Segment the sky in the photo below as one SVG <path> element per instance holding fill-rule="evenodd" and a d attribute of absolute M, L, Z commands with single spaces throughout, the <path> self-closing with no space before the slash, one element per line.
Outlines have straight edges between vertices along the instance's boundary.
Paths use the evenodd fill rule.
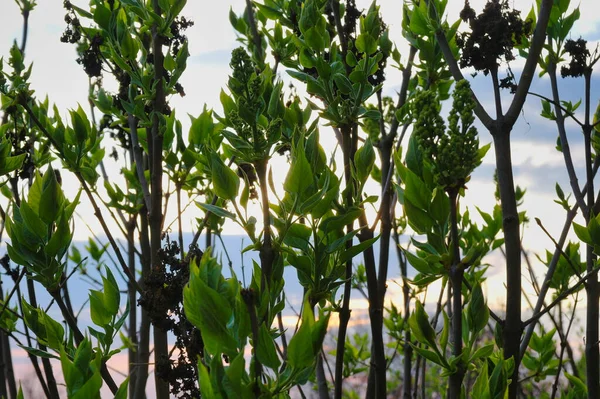
<path fill-rule="evenodd" d="M 181 81 L 188 94 L 183 98 L 176 96 L 170 99 L 180 118 L 185 121 L 188 113 L 197 117 L 205 105 L 220 111 L 219 92 L 226 86 L 231 50 L 239 45 L 228 18 L 230 8 L 240 15 L 246 3 L 242 0 L 201 1 L 190 0 L 183 12 L 186 17 L 190 17 L 196 24 L 185 33 L 189 39 L 190 59 Z M 562 156 L 555 148 L 557 135 L 555 125 L 540 116 L 540 101 L 530 97 L 512 133 L 513 159 L 516 184 L 528 190 L 521 210 L 526 210 L 530 220 L 538 216 L 553 236 L 558 237 L 564 222 L 564 211 L 554 203 L 556 181 L 567 192 L 571 192 Z M 31 15 L 26 60 L 33 63 L 31 85 L 39 99 L 48 95 L 51 103 L 55 103 L 65 117 L 68 109 L 77 108 L 78 102 L 85 108 L 87 103 L 87 77 L 77 62 L 74 46 L 61 43 L 59 39 L 65 26 L 62 0 L 41 0 Z M 469 183 L 466 197 L 461 204 L 470 208 L 472 216 L 476 205 L 489 213 L 495 203 L 493 196 L 494 185 L 492 181 L 495 163 L 492 149 Z M 0 56 L 6 57 L 13 40 L 20 41 L 22 26 L 18 8 L 12 0 L 0 0 Z M 581 36 L 590 41 L 589 48 L 593 48 L 600 41 L 600 7 L 595 0 L 583 0 L 571 6 L 579 4 L 581 15 L 572 32 L 572 39 Z M 407 47 L 401 36 L 402 1 L 394 0 L 379 1 L 384 21 L 390 26 L 390 37 L 399 47 L 401 53 L 406 54 Z M 492 265 L 487 286 L 489 303 L 499 306 L 503 303 L 504 262 L 500 253 L 494 253 L 486 259 Z M 552 243 L 534 222 L 525 228 L 523 244 L 526 250 L 541 254 L 547 248 L 552 248 Z M 580 182 L 584 179 L 582 136 L 573 125 L 569 125 L 568 134 Z M 485 107 L 492 104 L 490 80 L 480 75 L 473 79 L 466 74 L 472 81 L 473 88 Z M 559 81 L 562 97 L 577 102 L 583 90 L 582 80 Z M 389 68 L 384 94 L 394 97 L 401 81 L 399 72 Z M 77 237 L 86 237 L 93 231 L 100 231 L 99 226 L 95 218 L 84 218 L 90 230 L 81 223 L 77 223 Z M 549 96 L 549 80 L 544 77 L 534 79 L 531 91 Z M 455 20 L 463 5 L 462 1 L 449 0 L 448 9 L 451 21 Z M 325 149 L 332 149 L 336 144 L 327 127 L 322 127 L 321 135 Z M 597 103 L 599 96 L 599 76 L 597 72 L 593 78 L 592 107 Z M 513 0 L 512 4 L 526 14 L 533 2 Z M 195 227 L 195 217 L 201 214 L 192 212 L 184 229 L 191 232 Z M 480 126 L 480 143 L 485 144 L 491 142 L 491 136 Z M 389 284 L 389 297 L 400 298 L 400 289 L 394 284 Z M 239 234 L 240 230 L 235 225 L 227 224 L 224 234 Z M 285 168 L 274 168 L 276 181 L 283 181 Z M 64 185 L 68 197 L 72 199 L 79 187 Z M 78 210 L 79 215 L 91 215 L 88 204 L 82 203 Z M 470 5 L 477 11 L 481 10 L 484 0 L 472 0 Z M 503 92 L 504 109 L 509 105 L 510 95 Z M 541 277 L 544 267 L 536 262 L 535 270 Z M 366 302 L 357 299 L 353 304 L 357 308 L 364 307 Z M 369 7 L 369 1 L 356 1 L 359 7 Z M 282 67 L 279 74 L 283 80 L 290 81 Z M 516 62 L 511 66 L 518 73 L 520 63 Z M 116 165 L 107 165 L 110 171 L 117 172 Z M 73 1 L 80 6 L 86 1 Z M 283 164 L 284 159 L 274 161 Z"/>

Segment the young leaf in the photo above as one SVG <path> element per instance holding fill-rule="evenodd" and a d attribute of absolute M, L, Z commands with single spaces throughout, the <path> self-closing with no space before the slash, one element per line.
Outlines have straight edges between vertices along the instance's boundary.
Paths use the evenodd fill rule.
<path fill-rule="evenodd" d="M 285 191 L 289 193 L 294 193 L 297 195 L 303 194 L 305 190 L 313 184 L 313 177 L 310 164 L 306 157 L 303 142 L 303 140 L 301 140 L 294 148 L 292 152 L 292 163 L 283 185 Z"/>
<path fill-rule="evenodd" d="M 213 187 L 218 196 L 226 200 L 233 200 L 237 195 L 239 187 L 239 178 L 236 173 L 227 166 L 216 153 L 211 152 L 210 158 L 211 160 L 211 171 Z"/>
<path fill-rule="evenodd" d="M 356 153 L 354 159 L 358 179 L 362 184 L 366 181 L 370 174 L 374 164 L 375 160 L 375 152 L 371 141 L 368 137 L 365 143 Z"/>
<path fill-rule="evenodd" d="M 467 312 L 468 316 L 469 326 L 474 336 L 486 326 L 489 318 L 489 310 L 486 304 L 480 284 L 478 283 L 473 286 Z"/>
<path fill-rule="evenodd" d="M 294 369 L 301 370 L 311 366 L 315 360 L 315 354 L 312 349 L 313 348 L 312 327 L 314 323 L 314 314 L 308 303 L 305 300 L 302 317 L 302 324 L 290 341 L 288 347 L 288 362 Z M 312 350 L 308 350 L 309 347 Z"/>
<path fill-rule="evenodd" d="M 237 348 L 238 344 L 232 336 L 228 326 L 232 313 L 232 308 L 223 295 L 207 285 L 200 276 L 200 272 L 197 266 L 191 264 L 190 281 L 185 287 L 183 296 L 185 313 L 190 322 L 202 331 L 202 335 L 206 348 L 211 354 L 216 355 L 224 353 L 232 357 L 237 355 Z"/>
<path fill-rule="evenodd" d="M 478 372 L 478 376 L 473 386 L 472 395 L 473 398 L 490 399 L 490 395 L 488 377 L 488 372 L 487 361 L 484 361 L 482 368 Z"/>
<path fill-rule="evenodd" d="M 270 333 L 267 328 L 265 323 L 262 323 L 259 329 L 259 334 L 258 341 L 255 345 L 256 354 L 260 362 L 264 365 L 274 370 L 277 370 L 281 363 L 276 351 L 275 347 L 275 343 Z"/>

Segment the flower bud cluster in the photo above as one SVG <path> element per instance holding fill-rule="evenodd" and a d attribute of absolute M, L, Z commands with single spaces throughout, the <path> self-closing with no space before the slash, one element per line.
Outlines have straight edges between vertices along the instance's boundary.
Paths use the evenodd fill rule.
<path fill-rule="evenodd" d="M 565 43 L 564 50 L 571 56 L 571 60 L 568 66 L 561 66 L 561 77 L 578 77 L 582 76 L 588 67 L 587 62 L 590 54 L 587 48 L 587 41 L 581 38 L 577 40 L 568 39 Z"/>
<path fill-rule="evenodd" d="M 479 143 L 477 136 L 477 129 L 473 126 L 474 118 L 473 112 L 475 104 L 472 98 L 469 83 L 463 80 L 457 83 L 453 95 L 453 105 L 448 118 L 449 126 L 447 130 L 444 121 L 440 114 L 440 103 L 435 93 L 431 91 L 425 91 L 418 94 L 413 103 L 412 111 L 416 118 L 413 134 L 416 138 L 424 159 L 430 164 L 437 184 L 447 190 L 463 187 L 470 175 L 480 162 L 478 155 Z"/>
<path fill-rule="evenodd" d="M 249 82 L 251 76 L 254 71 L 254 66 L 252 61 L 250 57 L 246 51 L 242 47 L 238 47 L 232 51 L 232 57 L 230 62 L 230 66 L 233 71 L 233 78 L 237 80 L 240 84 L 245 85 Z"/>
<path fill-rule="evenodd" d="M 229 80 L 229 87 L 232 93 L 234 93 L 237 99 L 240 116 L 250 124 L 256 121 L 257 115 L 262 112 L 264 105 L 264 101 L 262 97 L 263 85 L 263 81 L 260 75 L 256 74 L 254 64 L 247 52 L 241 47 L 233 49 L 230 65 L 233 71 L 232 75 Z"/>
<path fill-rule="evenodd" d="M 465 6 L 460 15 L 463 20 L 469 23 L 470 31 L 457 36 L 456 40 L 457 44 L 462 51 L 460 63 L 461 67 L 472 67 L 486 75 L 492 70 L 496 69 L 501 61 L 511 61 L 515 59 L 513 51 L 516 45 L 520 45 L 524 39 L 531 35 L 532 20 L 523 21 L 518 10 L 510 9 L 508 0 L 489 0 L 481 14 L 477 15 L 466 0 Z"/>

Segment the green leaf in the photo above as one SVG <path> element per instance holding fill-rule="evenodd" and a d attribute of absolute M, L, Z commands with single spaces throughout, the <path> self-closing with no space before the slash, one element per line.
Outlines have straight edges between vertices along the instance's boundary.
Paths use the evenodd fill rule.
<path fill-rule="evenodd" d="M 103 3 L 97 3 L 95 10 L 94 9 L 93 19 L 99 26 L 105 30 L 109 30 L 109 25 L 112 13 L 109 9 L 105 7 Z"/>
<path fill-rule="evenodd" d="M 127 399 L 128 391 L 129 380 L 130 376 L 127 376 L 125 380 L 121 383 L 117 392 L 115 395 L 115 399 Z"/>
<path fill-rule="evenodd" d="M 489 357 L 493 352 L 494 348 L 494 344 L 488 344 L 476 350 L 476 351 L 471 357 L 470 361 L 472 362 L 478 359 L 483 358 L 485 359 Z"/>
<path fill-rule="evenodd" d="M 290 341 L 288 347 L 288 363 L 295 369 L 300 370 L 311 366 L 315 360 L 315 355 L 313 352 L 312 326 L 314 323 L 314 315 L 312 310 L 308 303 L 305 300 L 302 317 L 302 324 Z"/>
<path fill-rule="evenodd" d="M 443 320 L 443 327 L 440 338 L 440 347 L 442 351 L 442 353 L 446 353 L 447 345 L 449 337 L 449 333 L 451 326 L 449 318 L 447 314 L 444 310 L 442 310 Z"/>
<path fill-rule="evenodd" d="M 94 355 L 91 343 L 88 338 L 84 338 L 84 339 L 80 344 L 77 349 L 75 355 L 73 359 L 73 364 L 77 369 L 82 370 L 87 370 L 92 362 L 93 355 Z"/>
<path fill-rule="evenodd" d="M 489 317 L 489 312 L 480 284 L 476 283 L 473 287 L 467 311 L 469 324 L 472 333 L 475 335 L 484 328 L 486 327 Z"/>
<path fill-rule="evenodd" d="M 477 158 L 478 163 L 481 163 L 483 159 L 491 147 L 491 143 L 489 143 L 483 146 L 478 149 Z"/>
<path fill-rule="evenodd" d="M 46 340 L 47 346 L 57 351 L 63 344 L 65 331 L 62 325 L 48 315 L 42 310 L 38 308 L 38 313 L 40 316 L 40 322 L 44 325 L 46 332 Z"/>
<path fill-rule="evenodd" d="M 202 396 L 208 398 L 213 398 L 217 399 L 223 397 L 219 393 L 214 391 L 212 384 L 209 372 L 205 365 L 200 360 L 198 363 L 198 375 L 200 391 Z"/>
<path fill-rule="evenodd" d="M 596 109 L 593 116 L 593 125 L 596 132 L 600 132 L 600 101 L 599 101 Z"/>
<path fill-rule="evenodd" d="M 52 359 L 60 359 L 59 357 L 53 354 L 46 351 L 43 351 L 39 349 L 26 346 L 17 344 L 20 347 L 29 353 L 37 357 Z"/>
<path fill-rule="evenodd" d="M 217 356 L 221 353 L 224 353 L 231 357 L 237 356 L 237 343 L 231 335 L 228 325 L 232 315 L 232 308 L 222 294 L 211 288 L 204 282 L 200 276 L 198 266 L 193 262 L 190 267 L 190 282 L 185 286 L 183 296 L 185 313 L 191 323 L 200 329 L 206 348 L 212 355 Z"/>
<path fill-rule="evenodd" d="M 575 376 L 568 373 L 568 372 L 564 372 L 565 375 L 576 393 L 583 394 L 587 395 L 587 387 L 585 383 L 582 380 Z"/>
<path fill-rule="evenodd" d="M 325 315 L 321 314 L 319 318 L 315 323 L 312 329 L 312 335 L 313 351 L 315 355 L 320 352 L 327 330 L 330 317 L 330 312 Z"/>
<path fill-rule="evenodd" d="M 482 367 L 478 372 L 477 378 L 473 386 L 472 395 L 473 398 L 490 399 L 490 395 L 488 377 L 488 372 L 487 361 L 484 361 Z"/>
<path fill-rule="evenodd" d="M 214 125 L 212 117 L 212 111 L 205 108 L 203 112 L 196 118 L 190 116 L 192 123 L 189 132 L 189 136 L 190 144 L 197 145 L 201 145 L 206 143 L 212 134 L 214 130 Z"/>
<path fill-rule="evenodd" d="M 310 80 L 313 79 L 314 81 L 314 78 L 306 73 L 290 70 L 285 71 L 291 76 L 296 79 L 302 81 L 300 82 L 306 83 Z"/>
<path fill-rule="evenodd" d="M 254 3 L 262 14 L 267 18 L 273 20 L 279 20 L 282 18 L 282 14 L 277 9 L 258 3 Z"/>
<path fill-rule="evenodd" d="M 62 346 L 60 349 L 60 354 L 61 366 L 68 394 L 76 391 L 84 382 L 84 377 L 81 372 L 78 368 L 74 366 L 66 352 Z"/>
<path fill-rule="evenodd" d="M 361 53 L 365 53 L 368 55 L 374 54 L 377 50 L 377 42 L 375 38 L 368 33 L 364 33 L 359 35 L 355 42 L 356 47 Z"/>
<path fill-rule="evenodd" d="M 354 71 L 350 73 L 349 78 L 353 83 L 364 83 L 366 80 L 367 76 L 364 71 L 356 69 Z"/>
<path fill-rule="evenodd" d="M 346 250 L 341 254 L 340 258 L 340 262 L 345 262 L 350 259 L 366 250 L 368 248 L 372 246 L 379 238 L 379 236 L 366 240 Z"/>
<path fill-rule="evenodd" d="M 171 3 L 170 14 L 173 18 L 178 16 L 181 12 L 187 3 L 187 0 L 171 0 L 170 3 Z"/>
<path fill-rule="evenodd" d="M 356 167 L 356 173 L 359 181 L 363 183 L 366 181 L 370 174 L 374 164 L 376 158 L 372 143 L 368 137 L 364 145 L 357 151 L 354 158 L 354 162 Z"/>
<path fill-rule="evenodd" d="M 283 118 L 284 114 L 285 114 L 285 110 L 283 102 L 281 98 L 282 92 L 283 82 L 279 82 L 274 86 L 270 96 L 269 103 L 267 109 L 267 114 L 273 118 Z"/>
<path fill-rule="evenodd" d="M 90 290 L 89 292 L 90 310 L 91 318 L 94 324 L 98 326 L 103 327 L 107 326 L 110 322 L 112 317 L 105 308 L 104 293 L 100 291 L 94 290 Z"/>
<path fill-rule="evenodd" d="M 312 49 L 319 52 L 325 49 L 328 44 L 326 38 L 322 33 L 327 33 L 322 31 L 317 27 L 312 27 L 305 31 L 303 34 L 304 39 L 307 45 Z"/>
<path fill-rule="evenodd" d="M 341 93 L 345 95 L 349 95 L 353 90 L 352 82 L 343 74 L 339 73 L 334 73 L 332 77 L 337 87 L 340 91 Z M 353 54 L 350 52 L 348 52 L 348 54 Z"/>
<path fill-rule="evenodd" d="M 583 226 L 576 223 L 573 223 L 573 227 L 574 231 L 579 239 L 583 241 L 584 243 L 593 245 L 592 239 L 590 235 L 590 233 L 587 228 Z"/>
<path fill-rule="evenodd" d="M 443 190 L 437 189 L 433 197 L 430 208 L 430 212 L 433 217 L 437 222 L 439 226 L 444 226 L 448 220 L 450 212 L 450 204 L 448 196 Z"/>
<path fill-rule="evenodd" d="M 430 232 L 435 222 L 428 212 L 425 211 L 416 206 L 414 206 L 412 202 L 405 197 L 404 200 L 404 209 L 410 226 L 419 234 L 426 234 Z M 406 190 L 405 193 L 406 196 Z"/>
<path fill-rule="evenodd" d="M 300 140 L 298 144 L 293 148 L 292 155 L 292 162 L 283 186 L 285 191 L 291 194 L 302 195 L 308 187 L 313 186 L 313 179 L 312 170 L 309 161 L 307 160 L 303 144 L 304 140 Z"/>
<path fill-rule="evenodd" d="M 64 197 L 56 179 L 55 173 L 52 167 L 49 166 L 42 179 L 42 191 L 39 203 L 39 215 L 42 221 L 47 225 L 49 225 L 57 220 L 57 219 Z"/>
<path fill-rule="evenodd" d="M 9 174 L 9 173 L 14 171 L 22 167 L 24 161 L 27 154 L 21 154 L 16 156 L 6 157 L 0 159 L 0 176 Z"/>
<path fill-rule="evenodd" d="M 76 145 L 83 145 L 87 141 L 89 134 L 90 127 L 89 122 L 85 116 L 85 112 L 81 108 L 81 106 L 79 106 L 77 111 L 73 110 L 70 111 L 71 119 L 76 140 L 77 140 Z"/>
<path fill-rule="evenodd" d="M 259 361 L 264 365 L 274 370 L 277 370 L 281 363 L 276 351 L 275 344 L 273 339 L 265 323 L 262 323 L 259 329 L 259 334 L 258 341 L 255 345 L 255 350 Z"/>
<path fill-rule="evenodd" d="M 102 386 L 102 378 L 99 370 L 96 370 L 90 379 L 89 378 L 86 382 L 71 398 L 76 399 L 87 399 L 92 398 L 97 396 Z"/>
<path fill-rule="evenodd" d="M 412 14 L 410 18 L 410 30 L 413 34 L 423 36 L 427 36 L 429 33 L 428 23 L 427 16 L 423 12 L 419 6 L 415 6 L 413 10 Z"/>
<path fill-rule="evenodd" d="M 410 317 L 408 322 L 411 330 L 419 342 L 426 344 L 432 347 L 436 347 L 435 340 L 435 332 L 432 326 L 430 325 L 428 317 L 425 311 L 421 302 L 417 301 L 415 309 Z"/>
<path fill-rule="evenodd" d="M 405 200 L 407 199 L 415 206 L 423 210 L 428 210 L 432 199 L 432 193 L 426 185 L 414 172 L 409 169 L 405 169 L 405 174 L 403 178 L 405 185 Z"/>
<path fill-rule="evenodd" d="M 505 368 L 505 359 L 499 359 L 495 365 L 489 380 L 489 386 L 490 394 L 491 398 L 496 399 L 503 399 L 508 386 L 508 377 Z"/>
<path fill-rule="evenodd" d="M 70 230 L 68 222 L 63 215 L 59 221 L 53 234 L 47 245 L 45 246 L 44 250 L 45 254 L 49 256 L 58 260 L 62 259 L 68 249 L 72 239 L 72 234 Z"/>
<path fill-rule="evenodd" d="M 429 360 L 438 365 L 443 365 L 443 364 L 439 356 L 434 352 L 430 350 L 414 345 L 412 345 L 414 350 L 419 354 L 425 358 Z"/>
<path fill-rule="evenodd" d="M 411 266 L 420 273 L 427 274 L 434 274 L 435 271 L 426 260 L 419 257 L 413 254 L 407 250 L 404 250 L 404 253 L 410 266 Z"/>
<path fill-rule="evenodd" d="M 211 164 L 211 174 L 214 191 L 221 198 L 227 200 L 233 200 L 237 195 L 240 180 L 238 176 L 231 168 L 227 166 L 215 152 L 211 152 L 210 156 Z"/>
<path fill-rule="evenodd" d="M 164 69 L 170 72 L 171 71 L 172 71 L 176 68 L 176 64 L 175 60 L 169 51 L 165 56 L 164 58 L 163 65 Z"/>
<path fill-rule="evenodd" d="M 120 293 L 118 285 L 110 269 L 106 265 L 105 269 L 106 277 L 102 277 L 103 282 L 104 294 L 104 301 L 105 307 L 107 311 L 111 316 L 115 316 L 119 312 L 120 297 Z"/>
<path fill-rule="evenodd" d="M 227 95 L 223 89 L 221 89 L 220 96 L 220 101 L 225 115 L 228 116 L 231 112 L 232 111 L 237 109 L 237 107 L 233 99 L 228 95 Z"/>
<path fill-rule="evenodd" d="M 235 220 L 236 216 L 232 213 L 226 210 L 221 207 L 215 205 L 196 202 L 197 206 L 204 210 L 213 214 L 219 217 L 226 217 Z"/>
<path fill-rule="evenodd" d="M 245 371 L 245 364 L 244 353 L 240 352 L 231 362 L 229 366 L 225 370 L 225 375 L 223 379 L 223 388 L 228 396 L 231 398 L 247 398 L 249 393 L 248 385 L 245 384 L 244 379 L 247 375 Z"/>
<path fill-rule="evenodd" d="M 47 226 L 39 217 L 33 210 L 27 202 L 22 201 L 19 210 L 24 222 L 25 226 L 34 234 L 41 240 L 45 240 L 48 234 L 47 230 Z"/>
<path fill-rule="evenodd" d="M 308 246 L 310 237 L 312 233 L 311 228 L 307 226 L 300 223 L 292 223 L 289 227 L 284 237 L 284 243 L 293 247 L 296 248 L 308 251 Z"/>

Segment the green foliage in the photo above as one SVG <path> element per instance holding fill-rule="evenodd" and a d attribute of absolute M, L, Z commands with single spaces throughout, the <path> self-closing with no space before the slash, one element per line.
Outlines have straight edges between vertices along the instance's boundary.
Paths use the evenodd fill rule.
<path fill-rule="evenodd" d="M 57 290 L 61 280 L 65 265 L 64 258 L 72 239 L 73 234 L 69 225 L 74 210 L 79 200 L 79 193 L 73 202 L 69 202 L 65 197 L 57 181 L 54 171 L 50 166 L 43 176 L 37 175 L 34 180 L 27 199 L 23 199 L 19 207 L 14 206 L 12 218 L 6 218 L 6 224 L 7 232 L 12 241 L 8 247 L 9 255 L 14 262 L 27 267 L 32 274 L 32 278 L 38 281 L 50 291 Z"/>

